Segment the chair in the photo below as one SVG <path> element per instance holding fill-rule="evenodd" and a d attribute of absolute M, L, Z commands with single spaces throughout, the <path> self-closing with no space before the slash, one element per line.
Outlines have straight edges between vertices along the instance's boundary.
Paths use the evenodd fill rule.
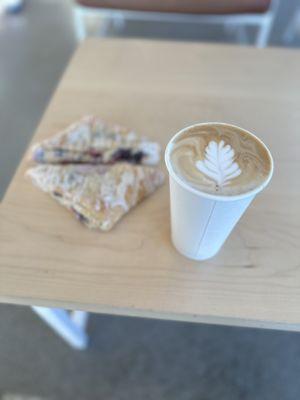
<path fill-rule="evenodd" d="M 231 29 L 232 26 L 237 26 L 239 35 L 239 41 L 244 43 L 247 42 L 247 33 L 245 28 L 248 26 L 254 26 L 258 28 L 255 43 L 257 47 L 264 47 L 267 45 L 277 7 L 278 0 L 169 0 L 75 0 L 74 17 L 75 27 L 78 40 L 83 40 L 87 35 L 85 20 L 89 17 L 97 16 L 104 17 L 104 23 L 101 34 L 105 35 L 107 31 L 109 21 L 112 21 L 114 28 L 119 29 L 123 27 L 126 20 L 140 20 L 168 22 L 196 22 L 203 23 L 224 24 L 226 28 Z"/>
<path fill-rule="evenodd" d="M 298 8 L 293 14 L 284 33 L 283 38 L 284 43 L 289 44 L 290 44 L 298 32 L 299 35 L 300 25 L 300 6 L 298 6 Z"/>

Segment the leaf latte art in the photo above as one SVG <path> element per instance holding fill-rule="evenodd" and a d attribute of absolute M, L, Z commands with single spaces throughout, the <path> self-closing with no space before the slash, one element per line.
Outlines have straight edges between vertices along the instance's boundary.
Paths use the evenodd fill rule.
<path fill-rule="evenodd" d="M 195 125 L 185 130 L 174 139 L 171 150 L 170 158 L 174 171 L 179 178 L 194 188 L 209 194 L 228 196 L 233 196 L 248 192 L 262 184 L 267 180 L 271 170 L 271 159 L 268 151 L 262 142 L 253 135 L 241 128 L 226 124 L 218 123 L 208 123 L 204 124 Z"/>
<path fill-rule="evenodd" d="M 205 175 L 215 181 L 218 186 L 223 186 L 227 185 L 230 181 L 240 175 L 241 171 L 238 165 L 234 160 L 235 155 L 234 151 L 230 145 L 225 145 L 224 141 L 222 140 L 218 143 L 214 141 L 209 142 L 209 143 L 205 150 L 205 159 L 196 162 L 196 167 Z"/>

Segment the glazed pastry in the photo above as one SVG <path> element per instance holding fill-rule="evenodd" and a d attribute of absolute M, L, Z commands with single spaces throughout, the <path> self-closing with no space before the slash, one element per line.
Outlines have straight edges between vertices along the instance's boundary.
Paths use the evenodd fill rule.
<path fill-rule="evenodd" d="M 163 183 L 164 176 L 162 172 L 156 168 L 142 166 L 138 166 L 127 163 L 119 163 L 110 167 L 103 165 L 67 165 L 63 166 L 51 165 L 40 165 L 28 170 L 27 174 L 38 188 L 49 194 L 65 207 L 74 212 L 78 219 L 90 228 L 97 228 L 104 231 L 108 231 L 132 208 L 153 192 Z"/>
<path fill-rule="evenodd" d="M 158 163 L 160 158 L 160 147 L 158 143 L 150 141 L 145 138 L 141 138 L 133 131 L 118 125 L 109 124 L 94 116 L 88 116 L 83 118 L 63 131 L 45 140 L 41 143 L 33 146 L 32 153 L 33 160 L 39 163 L 62 164 L 74 163 L 105 164 L 113 164 L 117 162 L 124 161 L 134 164 L 154 165 Z"/>

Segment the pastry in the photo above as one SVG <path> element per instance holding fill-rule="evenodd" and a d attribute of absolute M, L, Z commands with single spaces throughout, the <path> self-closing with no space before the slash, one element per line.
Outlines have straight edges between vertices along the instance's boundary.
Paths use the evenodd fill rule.
<path fill-rule="evenodd" d="M 85 163 L 94 164 L 113 164 L 117 162 L 124 161 L 134 164 L 154 165 L 158 163 L 160 158 L 160 147 L 158 143 L 149 140 L 145 138 L 141 138 L 133 131 L 115 124 L 109 124 L 94 116 L 88 116 L 83 118 L 63 131 L 33 146 L 32 155 L 33 160 L 39 163 L 62 164 L 74 163 L 79 164 Z"/>
<path fill-rule="evenodd" d="M 28 170 L 27 174 L 38 188 L 49 194 L 65 207 L 74 212 L 78 219 L 90 228 L 97 228 L 104 231 L 108 231 L 131 209 L 154 191 L 163 183 L 163 173 L 156 168 L 143 166 L 134 165 L 127 163 L 119 163 L 112 166 L 98 165 L 39 165 Z"/>

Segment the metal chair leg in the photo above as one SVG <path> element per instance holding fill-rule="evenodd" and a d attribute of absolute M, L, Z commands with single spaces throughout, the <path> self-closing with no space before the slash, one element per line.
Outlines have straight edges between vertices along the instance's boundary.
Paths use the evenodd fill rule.
<path fill-rule="evenodd" d="M 297 31 L 300 27 L 300 8 L 294 15 L 288 25 L 288 26 L 283 35 L 283 42 L 287 44 L 291 43 Z"/>
<path fill-rule="evenodd" d="M 258 30 L 258 32 L 256 38 L 256 46 L 260 48 L 263 48 L 267 46 L 272 27 L 273 18 L 266 16 L 263 20 Z"/>
<path fill-rule="evenodd" d="M 113 28 L 118 32 L 125 28 L 126 24 L 126 20 L 123 13 L 119 12 L 120 13 L 115 13 L 113 16 L 112 23 L 113 21 Z"/>
<path fill-rule="evenodd" d="M 76 37 L 79 42 L 83 41 L 86 37 L 87 36 L 86 27 L 84 19 L 85 14 L 82 8 L 80 7 L 76 7 L 75 5 L 73 13 L 74 17 L 74 25 L 75 29 Z"/>
<path fill-rule="evenodd" d="M 239 25 L 238 27 L 237 25 L 237 32 L 238 42 L 241 44 L 247 44 L 249 43 L 247 31 L 247 26 L 243 25 Z"/>

